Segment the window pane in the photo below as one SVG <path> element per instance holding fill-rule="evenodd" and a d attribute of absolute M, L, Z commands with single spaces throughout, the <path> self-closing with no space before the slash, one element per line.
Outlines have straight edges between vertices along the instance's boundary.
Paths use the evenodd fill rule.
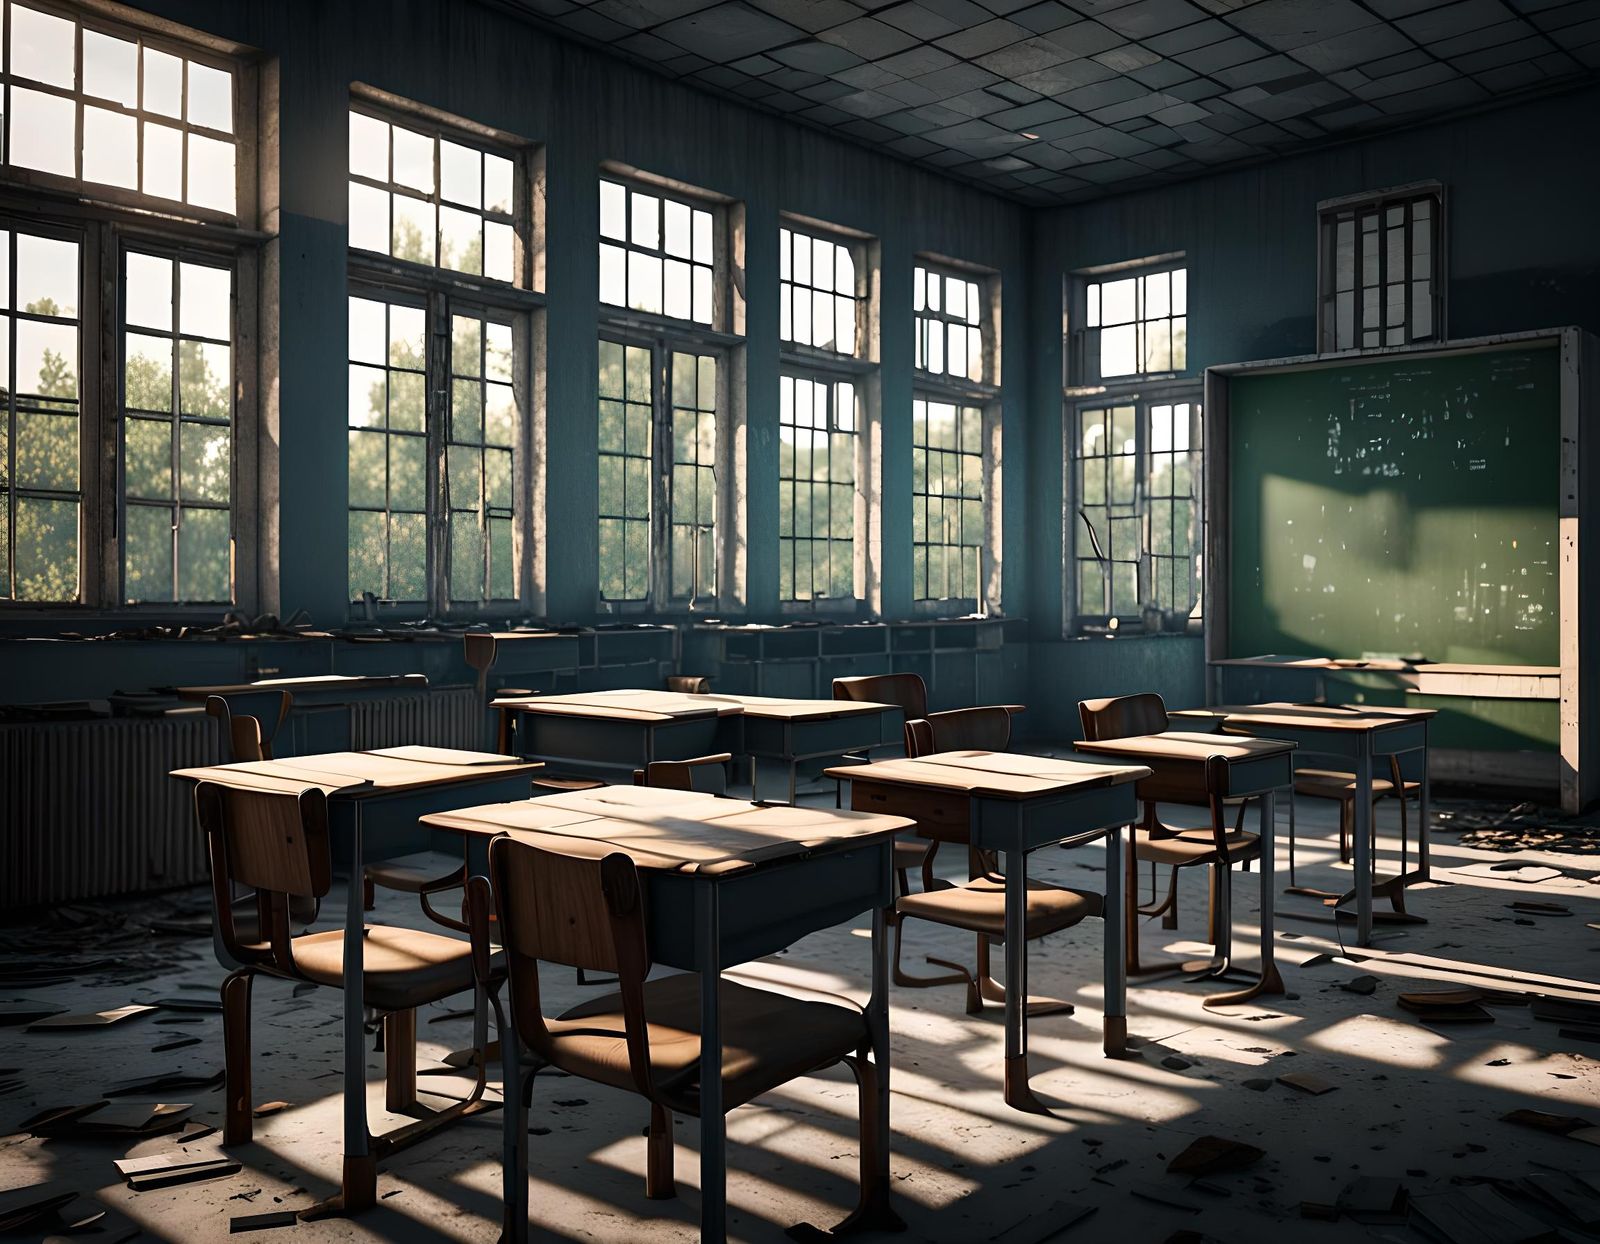
<path fill-rule="evenodd" d="M 391 128 L 392 140 L 393 178 L 395 183 L 429 195 L 434 192 L 434 141 L 431 137 L 394 124 Z"/>
<path fill-rule="evenodd" d="M 176 201 L 183 198 L 183 136 L 180 130 L 146 121 L 142 126 L 143 140 L 142 189 L 145 194 Z"/>
<path fill-rule="evenodd" d="M 388 122 L 352 110 L 349 114 L 349 167 L 351 173 L 383 182 L 389 181 L 389 157 L 390 143 Z"/>
<path fill-rule="evenodd" d="M 510 214 L 514 209 L 514 175 L 515 167 L 512 160 L 487 152 L 484 156 L 485 163 L 484 206 L 489 211 Z"/>
<path fill-rule="evenodd" d="M 231 350 L 229 346 L 208 342 L 185 341 L 179 345 L 180 400 L 183 413 L 224 419 L 231 418 Z"/>
<path fill-rule="evenodd" d="M 483 274 L 482 218 L 473 213 L 446 206 L 440 209 L 439 222 L 440 232 L 439 265 L 472 274 Z"/>
<path fill-rule="evenodd" d="M 1131 323 L 1136 317 L 1136 278 L 1105 282 L 1101 287 L 1101 314 L 1103 325 L 1117 325 Z"/>
<path fill-rule="evenodd" d="M 351 182 L 349 189 L 349 246 L 386 254 L 390 248 L 389 193 L 357 182 Z"/>
<path fill-rule="evenodd" d="M 233 167 L 234 145 L 200 134 L 189 134 L 189 202 L 198 207 L 208 207 L 220 212 L 233 212 L 236 190 Z"/>
<path fill-rule="evenodd" d="M 18 166 L 69 177 L 77 175 L 74 163 L 75 108 L 72 100 L 13 85 L 10 92 L 12 113 L 9 119 L 10 162 Z M 25 11 L 14 8 L 13 14 Z"/>
<path fill-rule="evenodd" d="M 129 506 L 126 515 L 126 540 L 124 556 L 125 595 L 130 603 L 149 601 L 172 601 L 174 589 L 174 564 L 173 515 L 169 507 Z"/>
<path fill-rule="evenodd" d="M 86 28 L 83 32 L 83 63 L 84 89 L 87 94 L 119 103 L 128 108 L 136 108 L 138 101 L 138 51 L 135 43 Z"/>
<path fill-rule="evenodd" d="M 146 46 L 143 50 L 143 106 L 145 110 L 174 118 L 181 118 L 183 67 L 183 61 L 177 56 Z"/>
<path fill-rule="evenodd" d="M 10 7 L 10 67 L 17 75 L 70 90 L 76 86 L 74 41 L 74 23 L 70 20 L 12 3 Z"/>
<path fill-rule="evenodd" d="M 124 400 L 129 409 L 163 412 L 170 412 L 172 408 L 172 339 L 129 331 L 124 337 Z"/>
<path fill-rule="evenodd" d="M 622 241 L 626 239 L 627 231 L 626 227 L 627 193 L 624 187 L 616 183 L 602 180 L 600 184 L 600 228 L 602 236 Z"/>
<path fill-rule="evenodd" d="M 79 280 L 77 242 L 50 238 L 19 232 L 16 236 L 16 268 L 17 304 L 21 310 L 34 314 L 70 318 L 77 317 Z"/>
<path fill-rule="evenodd" d="M 224 132 L 232 133 L 232 97 L 233 81 L 231 73 L 191 60 L 188 64 L 188 120 L 192 124 Z"/>
<path fill-rule="evenodd" d="M 83 154 L 82 175 L 85 180 L 132 189 L 138 188 L 136 120 L 129 116 L 86 105 L 83 114 Z"/>
<path fill-rule="evenodd" d="M 658 249 L 660 244 L 660 198 L 633 190 L 630 194 L 630 240 L 634 245 L 650 249 Z"/>
<path fill-rule="evenodd" d="M 433 204 L 397 193 L 393 198 L 393 221 L 390 253 L 396 258 L 432 265 L 435 261 L 435 210 Z"/>
<path fill-rule="evenodd" d="M 172 465 L 172 425 L 168 421 L 129 417 L 124 424 L 124 466 L 126 494 L 130 497 L 153 500 L 170 499 L 174 496 Z"/>
<path fill-rule="evenodd" d="M 231 544 L 228 512 L 223 510 L 184 507 L 178 533 L 179 600 L 202 602 L 226 602 L 232 598 L 230 567 Z"/>
<path fill-rule="evenodd" d="M 180 267 L 181 303 L 180 330 L 187 334 L 222 339 L 230 337 L 232 273 L 228 269 L 184 262 Z"/>
<path fill-rule="evenodd" d="M 47 323 L 19 319 L 15 322 L 16 350 L 16 389 L 18 394 L 75 401 L 78 396 L 77 358 L 78 354 L 78 331 L 75 325 Z"/>
<path fill-rule="evenodd" d="M 445 139 L 439 143 L 441 196 L 449 201 L 476 209 L 482 207 L 483 159 L 479 151 Z"/>

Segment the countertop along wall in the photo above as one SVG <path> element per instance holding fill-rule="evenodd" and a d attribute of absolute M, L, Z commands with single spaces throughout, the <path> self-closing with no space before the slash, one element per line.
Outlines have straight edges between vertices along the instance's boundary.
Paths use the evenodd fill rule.
<path fill-rule="evenodd" d="M 1042 707 L 1030 729 L 1076 735 L 1076 699 L 1138 689 L 1160 689 L 1174 706 L 1204 701 L 1204 652 L 1199 636 L 1062 640 L 1063 494 L 1062 341 L 1049 327 L 1062 323 L 1062 273 L 1179 250 L 1188 253 L 1189 366 L 1197 378 L 1208 365 L 1316 352 L 1316 206 L 1320 200 L 1434 178 L 1444 183 L 1447 197 L 1448 327 L 1452 339 L 1573 324 L 1600 332 L 1600 231 L 1594 227 L 1594 204 L 1600 200 L 1600 167 L 1584 150 L 1600 114 L 1600 88 L 1590 87 L 1153 190 L 1034 214 L 1032 244 L 1035 271 L 1033 393 L 1029 430 L 1030 462 L 1030 682 Z"/>

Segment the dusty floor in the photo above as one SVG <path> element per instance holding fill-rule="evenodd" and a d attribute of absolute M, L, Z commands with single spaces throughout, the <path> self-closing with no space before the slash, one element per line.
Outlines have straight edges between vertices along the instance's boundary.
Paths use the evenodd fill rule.
<path fill-rule="evenodd" d="M 1034 1090 L 1055 1108 L 1048 1119 L 1009 1110 L 1000 1099 L 1001 1011 L 967 1017 L 958 988 L 893 993 L 893 1173 L 908 1240 L 1141 1244 L 1178 1238 L 1423 1240 L 1416 1224 L 1302 1219 L 1301 1202 L 1333 1203 L 1357 1176 L 1396 1177 L 1413 1197 L 1550 1170 L 1600 1171 L 1595 1146 L 1499 1121 L 1519 1106 L 1600 1120 L 1599 1044 L 1567 1037 L 1523 1007 L 1494 1006 L 1492 1024 L 1428 1028 L 1396 1005 L 1396 993 L 1429 974 L 1379 961 L 1303 960 L 1340 950 L 1333 925 L 1287 918 L 1322 913 L 1313 899 L 1281 896 L 1278 948 L 1289 995 L 1219 1013 L 1200 1006 L 1210 986 L 1166 978 L 1132 985 L 1129 1030 L 1143 1045 L 1127 1062 L 1100 1055 L 1100 925 L 1096 920 L 1032 948 L 1032 987 L 1074 1000 L 1078 1013 L 1033 1021 Z M 112 1161 L 176 1148 L 174 1135 L 137 1143 L 0 1137 L 0 1189 L 58 1179 L 81 1194 L 68 1219 L 110 1211 L 82 1240 L 117 1240 L 137 1226 L 146 1240 L 221 1240 L 235 1216 L 303 1206 L 329 1193 L 338 1174 L 340 995 L 265 980 L 255 987 L 256 1102 L 284 1099 L 291 1107 L 257 1122 L 255 1144 L 233 1152 L 245 1165 L 236 1176 L 140 1193 L 125 1187 Z M 1437 885 L 1413 889 L 1410 905 L 1428 924 L 1382 929 L 1377 948 L 1588 981 L 1599 977 L 1600 855 L 1520 850 L 1517 833 L 1460 832 L 1461 814 L 1431 835 Z M 697 1208 L 696 1124 L 679 1120 L 678 1200 L 654 1203 L 643 1198 L 644 1108 L 636 1098 L 577 1080 L 540 1077 L 533 1112 L 531 1204 L 541 1238 L 618 1241 L 694 1239 Z M 801 1221 L 827 1228 L 852 1206 L 856 1181 L 855 1096 L 846 1072 L 798 1082 L 730 1116 L 730 1236 L 773 1241 Z M 221 1068 L 220 1016 L 163 1009 L 100 1032 L 38 1033 L 0 1027 L 0 1129 L 8 1131 L 39 1109 L 94 1099 L 115 1083 L 165 1070 L 210 1073 Z M 294 1225 L 256 1239 L 495 1240 L 501 1214 L 498 1110 L 403 1154 L 379 1174 L 380 1207 L 357 1220 Z M 144 933 L 150 920 L 202 900 L 196 892 L 117 907 L 128 940 L 105 952 L 132 967 L 73 965 L 100 956 L 92 929 L 73 930 L 68 912 L 36 947 L 59 959 L 72 984 L 0 983 L 0 1000 L 35 999 L 83 1012 L 163 999 L 208 999 L 221 975 L 205 937 Z M 817 935 L 738 976 L 865 993 L 866 921 Z M 1199 1181 L 1166 1173 L 1168 1159 L 1207 1134 L 1250 1143 L 1267 1151 L 1251 1168 Z M 1332 840 L 1332 805 L 1301 802 L 1300 883 L 1343 888 Z M 1178 933 L 1145 922 L 1145 954 L 1194 951 L 1205 920 L 1201 878 L 1188 875 Z M 1453 875 L 1449 870 L 1510 852 L 1562 868 L 1566 875 L 1535 885 Z M 1033 857 L 1032 875 L 1098 888 L 1101 852 L 1047 850 Z M 422 1067 L 469 1043 L 469 1024 L 440 1007 L 418 1024 Z M 911 966 L 926 952 L 969 956 L 967 940 L 921 924 L 908 937 Z M 1256 877 L 1237 877 L 1239 952 L 1254 961 Z M 157 1095 L 194 1104 L 191 1119 L 220 1123 L 220 1089 Z M 547 973 L 548 1010 L 591 996 L 565 972 Z M 1326 1077 L 1336 1089 L 1313 1096 L 1275 1081 L 1291 1071 Z M 1572 916 L 1520 916 L 1505 905 L 1523 898 L 1565 904 Z M 406 896 L 382 897 L 376 920 L 418 923 Z M 381 1055 L 371 1055 L 373 1118 L 382 1123 Z M 1561 1218 L 1506 1186 L 1519 1208 L 1555 1224 Z M 1370 997 L 1341 987 L 1366 973 L 1379 979 Z M 192 1035 L 200 1041 L 162 1054 L 151 1047 Z M 216 1133 L 187 1143 L 192 1153 L 217 1149 Z M 1379 817 L 1390 850 L 1396 814 L 1388 807 Z M 459 1089 L 463 1081 L 424 1076 L 424 1087 Z M 15 960 L 18 929 L 4 930 Z"/>

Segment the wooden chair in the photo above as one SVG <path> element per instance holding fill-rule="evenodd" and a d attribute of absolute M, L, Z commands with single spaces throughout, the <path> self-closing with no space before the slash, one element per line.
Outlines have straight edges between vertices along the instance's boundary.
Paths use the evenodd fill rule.
<path fill-rule="evenodd" d="M 727 765 L 734 759 L 730 753 L 720 753 L 686 760 L 652 761 L 643 769 L 634 771 L 634 785 L 708 793 L 721 797 L 727 794 Z"/>
<path fill-rule="evenodd" d="M 1151 797 L 1143 799 L 1143 822 L 1135 827 L 1134 846 L 1129 866 L 1129 972 L 1139 974 L 1138 947 L 1132 913 L 1163 916 L 1163 929 L 1177 928 L 1179 869 L 1209 865 L 1211 871 L 1209 939 L 1214 946 L 1222 944 L 1231 918 L 1231 867 L 1235 862 L 1245 866 L 1260 855 L 1259 837 L 1242 829 L 1245 801 L 1238 801 L 1238 820 L 1231 830 L 1225 822 L 1225 803 L 1200 786 L 1156 786 L 1149 780 L 1142 784 Z M 1134 695 L 1079 701 L 1079 713 L 1084 736 L 1088 741 L 1164 733 L 1171 727 L 1162 697 L 1156 693 L 1139 693 Z M 1211 813 L 1208 827 L 1173 827 L 1162 822 L 1157 815 L 1158 802 L 1203 807 Z M 1152 869 L 1152 898 L 1149 904 L 1139 907 L 1133 877 L 1137 862 L 1150 861 Z M 1160 863 L 1172 868 L 1166 900 L 1156 903 L 1154 869 Z"/>
<path fill-rule="evenodd" d="M 1338 802 L 1339 806 L 1339 858 L 1342 863 L 1350 863 L 1356 795 L 1356 776 L 1353 772 L 1301 767 L 1295 771 L 1294 794 Z M 1397 798 L 1399 803 L 1402 859 L 1401 872 L 1405 871 L 1409 834 L 1407 805 L 1411 799 L 1420 799 L 1421 782 L 1403 778 L 1398 756 L 1391 756 L 1389 778 L 1372 777 L 1371 790 L 1374 807 L 1384 798 Z M 1291 801 L 1290 869 L 1293 882 L 1294 854 L 1294 821 Z"/>
<path fill-rule="evenodd" d="M 596 844 L 558 853 L 501 835 L 489 845 L 489 878 L 472 877 L 467 886 L 475 961 L 488 989 L 493 989 L 489 915 L 497 912 L 509 983 L 511 1023 L 502 1047 L 505 1071 L 504 1170 L 505 1241 L 522 1240 L 527 1236 L 528 1119 L 534 1070 L 548 1066 L 594 1082 L 637 1093 L 650 1102 L 645 1195 L 656 1200 L 675 1196 L 672 1114 L 699 1116 L 700 975 L 690 972 L 648 980 L 652 962 L 646 929 L 644 890 L 631 857 Z M 721 982 L 723 1109 L 731 1110 L 795 1078 L 843 1062 L 853 1069 L 860 1093 L 862 1207 L 887 1194 L 875 1185 L 874 1160 L 889 1137 L 877 1134 L 874 1109 L 876 1067 L 867 1056 L 869 1033 L 864 1013 L 855 1005 L 809 1001 L 725 980 Z M 543 1012 L 539 983 L 541 961 L 615 973 L 619 989 L 548 1019 Z"/>
<path fill-rule="evenodd" d="M 969 972 L 963 965 L 929 956 L 929 962 L 953 970 L 950 976 L 908 982 L 919 986 L 963 982 L 967 988 L 967 1012 L 979 1013 L 985 1001 L 1005 1003 L 1005 987 L 993 977 L 990 964 L 990 946 L 1004 939 L 1005 881 L 992 854 L 971 847 L 964 822 L 958 827 L 935 821 L 919 823 L 919 831 L 934 839 L 923 863 L 923 892 L 904 894 L 896 900 L 897 919 L 918 918 L 973 932 L 976 936 L 976 972 Z M 1009 749 L 1014 706 L 987 706 L 936 713 L 906 723 L 907 756 L 914 758 L 940 752 L 970 750 L 1001 752 Z M 1029 941 L 1072 927 L 1088 917 L 1103 915 L 1103 895 L 1029 880 L 1025 929 Z M 967 844 L 969 881 L 957 886 L 932 875 L 933 860 L 941 841 Z M 1027 1001 L 1029 1015 L 1072 1012 L 1072 1004 L 1055 999 L 1030 996 Z"/>
<path fill-rule="evenodd" d="M 320 900 L 332 885 L 326 796 L 319 787 L 293 792 L 237 789 L 202 781 L 195 792 L 197 819 L 207 839 L 217 928 L 229 958 L 238 965 L 221 983 L 225 1053 L 225 1145 L 247 1144 L 252 1138 L 250 999 L 252 983 L 258 974 L 343 989 L 344 930 L 292 935 L 288 911 L 293 898 Z M 471 942 L 434 933 L 373 925 L 364 931 L 364 1004 L 382 1015 L 386 1070 L 386 1105 L 393 1112 L 419 1112 L 416 1088 L 416 1009 L 475 988 L 481 978 L 474 1035 L 477 1051 L 477 1081 L 467 1098 L 445 1109 L 423 1113 L 414 1122 L 371 1139 L 371 1157 L 346 1175 L 347 1210 L 360 1209 L 374 1200 L 376 1162 L 460 1118 L 485 1109 L 486 992 L 500 977 L 499 961 L 488 958 L 476 973 Z M 247 940 L 233 919 L 232 886 L 245 885 L 255 891 L 261 935 Z"/>

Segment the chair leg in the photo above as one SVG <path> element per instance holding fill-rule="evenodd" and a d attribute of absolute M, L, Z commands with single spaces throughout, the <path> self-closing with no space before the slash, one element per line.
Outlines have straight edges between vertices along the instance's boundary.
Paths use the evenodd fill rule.
<path fill-rule="evenodd" d="M 1160 910 L 1163 915 L 1162 926 L 1163 930 L 1177 930 L 1179 920 L 1178 898 L 1179 888 L 1179 868 L 1173 867 L 1170 872 L 1168 895 Z"/>
<path fill-rule="evenodd" d="M 223 1011 L 225 1074 L 225 1106 L 224 1145 L 249 1144 L 253 1136 L 250 1012 L 253 973 L 242 968 L 226 977 L 221 987 Z"/>
<path fill-rule="evenodd" d="M 858 1086 L 858 1109 L 860 1144 L 860 1189 L 857 1207 L 827 1235 L 841 1237 L 868 1232 L 904 1232 L 907 1226 L 892 1207 L 890 1181 L 883 1180 L 881 1172 L 887 1165 L 883 1154 L 890 1138 L 881 1131 L 878 1109 L 879 1069 L 864 1046 L 853 1056 L 842 1060 L 850 1067 Z"/>
<path fill-rule="evenodd" d="M 364 877 L 363 882 L 363 910 L 369 912 L 375 909 L 376 888 L 374 881 L 369 877 Z"/>
<path fill-rule="evenodd" d="M 1349 863 L 1351 859 L 1351 847 L 1352 825 L 1354 813 L 1354 800 L 1340 800 L 1339 837 L 1339 858 L 1341 863 Z"/>
<path fill-rule="evenodd" d="M 416 1015 L 414 1008 L 386 1014 L 383 1019 L 385 1042 L 386 1084 L 386 1108 L 393 1113 L 403 1113 L 417 1106 Z"/>
<path fill-rule="evenodd" d="M 978 989 L 983 1000 L 1005 1005 L 1006 997 L 1005 987 L 993 977 L 990 966 L 990 940 L 980 935 L 977 969 Z M 1074 1005 L 1064 1000 L 1030 994 L 1026 1000 L 1028 1016 L 1038 1016 L 1054 1014 L 1072 1014 L 1075 1009 Z M 1005 953 L 1010 954 L 1011 950 L 1008 946 Z"/>
<path fill-rule="evenodd" d="M 1296 828 L 1296 818 L 1294 793 L 1292 787 L 1288 793 L 1287 801 L 1289 806 L 1289 844 L 1288 848 L 1289 866 L 1289 878 L 1291 887 L 1297 884 L 1295 876 Z"/>
<path fill-rule="evenodd" d="M 646 1194 L 648 1199 L 661 1200 L 675 1198 L 673 1118 L 670 1111 L 659 1104 L 652 1102 L 647 1144 Z"/>

